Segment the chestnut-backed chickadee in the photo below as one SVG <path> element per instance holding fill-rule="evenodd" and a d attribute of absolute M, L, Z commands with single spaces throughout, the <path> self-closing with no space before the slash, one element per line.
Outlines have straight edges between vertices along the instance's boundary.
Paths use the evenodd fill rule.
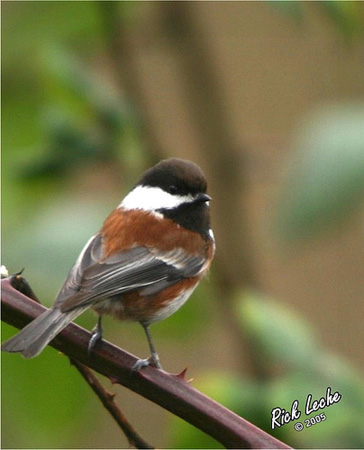
<path fill-rule="evenodd" d="M 89 343 L 89 352 L 102 336 L 101 319 L 104 314 L 110 314 L 121 320 L 138 321 L 144 327 L 152 355 L 147 360 L 138 360 L 134 367 L 134 371 L 149 364 L 162 368 L 149 331 L 150 324 L 168 317 L 184 304 L 207 271 L 213 258 L 215 247 L 213 234 L 210 227 L 209 210 L 210 197 L 206 193 L 207 185 L 203 172 L 195 163 L 171 157 L 149 169 L 117 208 L 109 215 L 100 231 L 88 241 L 70 272 L 56 299 L 54 306 L 42 314 L 1 346 L 3 351 L 20 352 L 26 359 L 38 355 L 51 340 L 74 319 L 91 306 L 100 316 Z"/>

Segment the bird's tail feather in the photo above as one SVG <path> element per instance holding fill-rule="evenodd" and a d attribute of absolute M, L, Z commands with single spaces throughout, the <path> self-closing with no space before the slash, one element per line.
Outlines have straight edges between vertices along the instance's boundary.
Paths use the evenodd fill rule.
<path fill-rule="evenodd" d="M 84 312 L 87 307 L 83 308 L 78 308 L 64 313 L 58 308 L 52 308 L 46 311 L 30 323 L 17 334 L 2 344 L 1 349 L 2 351 L 11 352 L 19 352 L 26 358 L 31 358 L 37 356 L 57 334 L 61 332 L 70 322 Z"/>

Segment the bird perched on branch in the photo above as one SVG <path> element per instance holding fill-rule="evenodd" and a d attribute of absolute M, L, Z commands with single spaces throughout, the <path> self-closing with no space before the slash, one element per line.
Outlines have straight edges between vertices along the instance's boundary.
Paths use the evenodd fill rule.
<path fill-rule="evenodd" d="M 149 329 L 150 325 L 168 317 L 184 304 L 209 268 L 214 255 L 215 245 L 210 223 L 209 205 L 210 197 L 206 194 L 207 186 L 204 174 L 196 164 L 182 159 L 172 158 L 162 161 L 147 171 L 118 207 L 109 215 L 99 232 L 88 241 L 70 272 L 56 299 L 54 306 L 42 314 L 2 345 L 2 351 L 19 352 L 27 359 L 38 355 L 52 339 L 85 310 L 91 308 L 100 315 L 89 344 L 89 353 L 102 337 L 101 319 L 104 314 L 110 314 L 118 319 L 139 322 L 145 330 L 151 353 L 150 358 L 138 360 L 134 367 L 135 371 L 149 364 L 161 368 Z"/>

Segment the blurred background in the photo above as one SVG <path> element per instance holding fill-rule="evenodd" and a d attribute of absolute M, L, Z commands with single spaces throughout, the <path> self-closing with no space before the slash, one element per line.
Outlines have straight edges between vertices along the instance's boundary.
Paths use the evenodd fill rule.
<path fill-rule="evenodd" d="M 3 262 L 11 274 L 25 268 L 24 275 L 44 304 L 50 305 L 85 242 L 138 179 L 145 169 L 164 157 L 176 156 L 193 160 L 201 166 L 208 177 L 217 252 L 211 272 L 181 311 L 151 329 L 165 370 L 176 373 L 187 367 L 194 386 L 295 448 L 359 448 L 364 446 L 363 412 L 364 270 L 364 3 L 353 2 L 84 2 L 2 2 L 2 86 Z M 26 361 L 16 355 L 2 354 L 2 448 L 127 448 L 127 441 L 91 391 L 65 357 L 48 347 L 37 359 Z M 104 385 L 117 394 L 117 402 L 141 435 L 158 448 L 219 448 L 219 444 L 152 403 L 103 378 Z M 306 396 L 323 397 L 328 386 L 342 394 L 342 402 L 324 410 L 328 420 L 297 433 L 292 423 L 271 432 L 271 410 L 278 406 L 289 410 L 295 398 L 303 409 Z M 137 324 L 121 324 L 107 318 L 104 337 L 142 358 L 149 354 L 142 328 Z M 90 329 L 95 325 L 95 316 L 88 311 L 77 322 Z M 5 324 L 2 328 L 3 341 L 17 330 Z"/>

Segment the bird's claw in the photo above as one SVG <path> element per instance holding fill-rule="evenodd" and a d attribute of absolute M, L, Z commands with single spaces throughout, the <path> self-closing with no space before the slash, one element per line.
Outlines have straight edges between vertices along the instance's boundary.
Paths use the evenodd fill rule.
<path fill-rule="evenodd" d="M 142 368 L 150 365 L 158 369 L 162 369 L 162 367 L 160 363 L 159 358 L 152 355 L 149 358 L 145 359 L 140 359 L 134 364 L 132 368 L 132 372 L 137 372 Z"/>
<path fill-rule="evenodd" d="M 88 343 L 88 347 L 87 352 L 89 357 L 92 351 L 100 340 L 102 339 L 102 329 L 103 328 L 96 326 L 90 339 Z"/>

